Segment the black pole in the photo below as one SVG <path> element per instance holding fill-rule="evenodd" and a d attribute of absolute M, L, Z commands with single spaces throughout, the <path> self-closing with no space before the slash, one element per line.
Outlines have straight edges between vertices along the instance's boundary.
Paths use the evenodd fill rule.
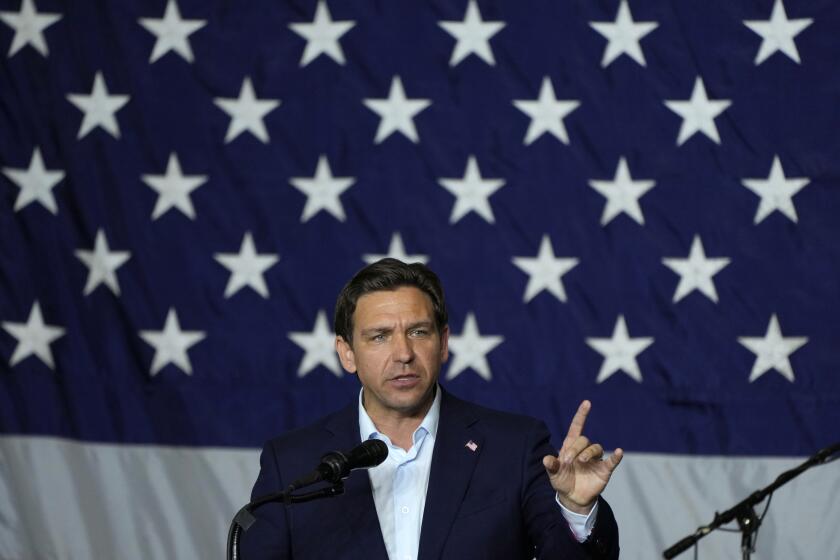
<path fill-rule="evenodd" d="M 777 489 L 805 471 L 814 466 L 828 462 L 830 457 L 840 451 L 840 443 L 836 443 L 821 450 L 800 465 L 779 475 L 773 483 L 762 489 L 755 492 L 731 508 L 721 513 L 716 513 L 713 520 L 710 524 L 700 527 L 692 534 L 682 539 L 664 551 L 663 556 L 667 559 L 673 558 L 693 545 L 700 539 L 719 527 L 736 519 L 742 532 L 742 552 L 743 558 L 748 559 L 754 545 L 754 536 L 761 521 L 755 516 L 754 507 Z"/>
<path fill-rule="evenodd" d="M 293 484 L 284 491 L 261 497 L 244 506 L 237 512 L 232 521 L 229 530 L 227 544 L 227 560 L 241 560 L 239 545 L 242 532 L 247 531 L 256 520 L 252 512 L 266 503 L 283 502 L 287 507 L 291 504 L 311 501 L 316 499 L 334 497 L 344 493 L 344 483 L 340 481 L 332 485 L 312 492 L 301 494 L 292 494 L 298 487 Z"/>

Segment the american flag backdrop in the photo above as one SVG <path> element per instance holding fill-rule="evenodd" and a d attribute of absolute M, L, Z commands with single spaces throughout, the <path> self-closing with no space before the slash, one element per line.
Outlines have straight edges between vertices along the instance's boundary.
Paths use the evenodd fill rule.
<path fill-rule="evenodd" d="M 544 419 L 559 441 L 580 399 L 594 401 L 587 429 L 593 439 L 629 452 L 607 492 L 619 519 L 624 557 L 649 558 L 821 447 L 840 440 L 840 52 L 840 4 L 833 0 L 241 0 L 0 1 L 0 558 L 221 558 L 227 522 L 247 497 L 258 468 L 257 449 L 268 438 L 313 420 L 356 397 L 359 382 L 342 371 L 332 348 L 332 311 L 339 288 L 361 265 L 384 256 L 425 262 L 442 277 L 449 304 L 452 354 L 440 377 L 445 387 L 462 398 Z M 759 558 L 840 557 L 840 475 L 834 464 L 811 471 L 775 498 L 759 540 Z M 701 542 L 701 558 L 739 558 L 739 536 L 724 535 Z"/>

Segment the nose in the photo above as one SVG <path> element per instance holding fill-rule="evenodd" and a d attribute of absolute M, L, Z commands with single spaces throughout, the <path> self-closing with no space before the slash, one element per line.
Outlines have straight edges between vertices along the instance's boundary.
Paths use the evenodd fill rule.
<path fill-rule="evenodd" d="M 411 362 L 414 358 L 414 354 L 411 340 L 406 335 L 402 334 L 394 337 L 393 340 L 394 344 L 393 349 L 393 359 L 397 362 L 406 364 Z"/>

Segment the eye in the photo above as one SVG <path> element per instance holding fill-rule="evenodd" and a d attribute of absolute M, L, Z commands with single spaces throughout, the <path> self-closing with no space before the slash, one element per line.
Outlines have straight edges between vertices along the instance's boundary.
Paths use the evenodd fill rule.
<path fill-rule="evenodd" d="M 417 337 L 423 337 L 427 336 L 429 332 L 428 329 L 422 328 L 417 328 L 419 329 L 415 329 L 410 332 L 411 335 Z"/>
<path fill-rule="evenodd" d="M 373 335 L 370 340 L 376 342 L 380 342 L 385 340 L 385 336 L 382 332 L 377 334 Z"/>

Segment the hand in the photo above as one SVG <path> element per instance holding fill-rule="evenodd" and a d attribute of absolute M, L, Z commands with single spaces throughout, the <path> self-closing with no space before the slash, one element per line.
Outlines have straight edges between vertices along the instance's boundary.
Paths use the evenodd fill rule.
<path fill-rule="evenodd" d="M 608 458 L 603 460 L 604 449 L 600 444 L 591 444 L 586 436 L 582 435 L 584 425 L 591 406 L 589 400 L 584 400 L 580 405 L 572 421 L 562 446 L 557 456 L 548 455 L 543 458 L 543 464 L 560 501 L 563 506 L 576 513 L 588 514 L 599 496 L 606 486 L 613 472 L 623 458 L 623 450 L 619 448 Z"/>

